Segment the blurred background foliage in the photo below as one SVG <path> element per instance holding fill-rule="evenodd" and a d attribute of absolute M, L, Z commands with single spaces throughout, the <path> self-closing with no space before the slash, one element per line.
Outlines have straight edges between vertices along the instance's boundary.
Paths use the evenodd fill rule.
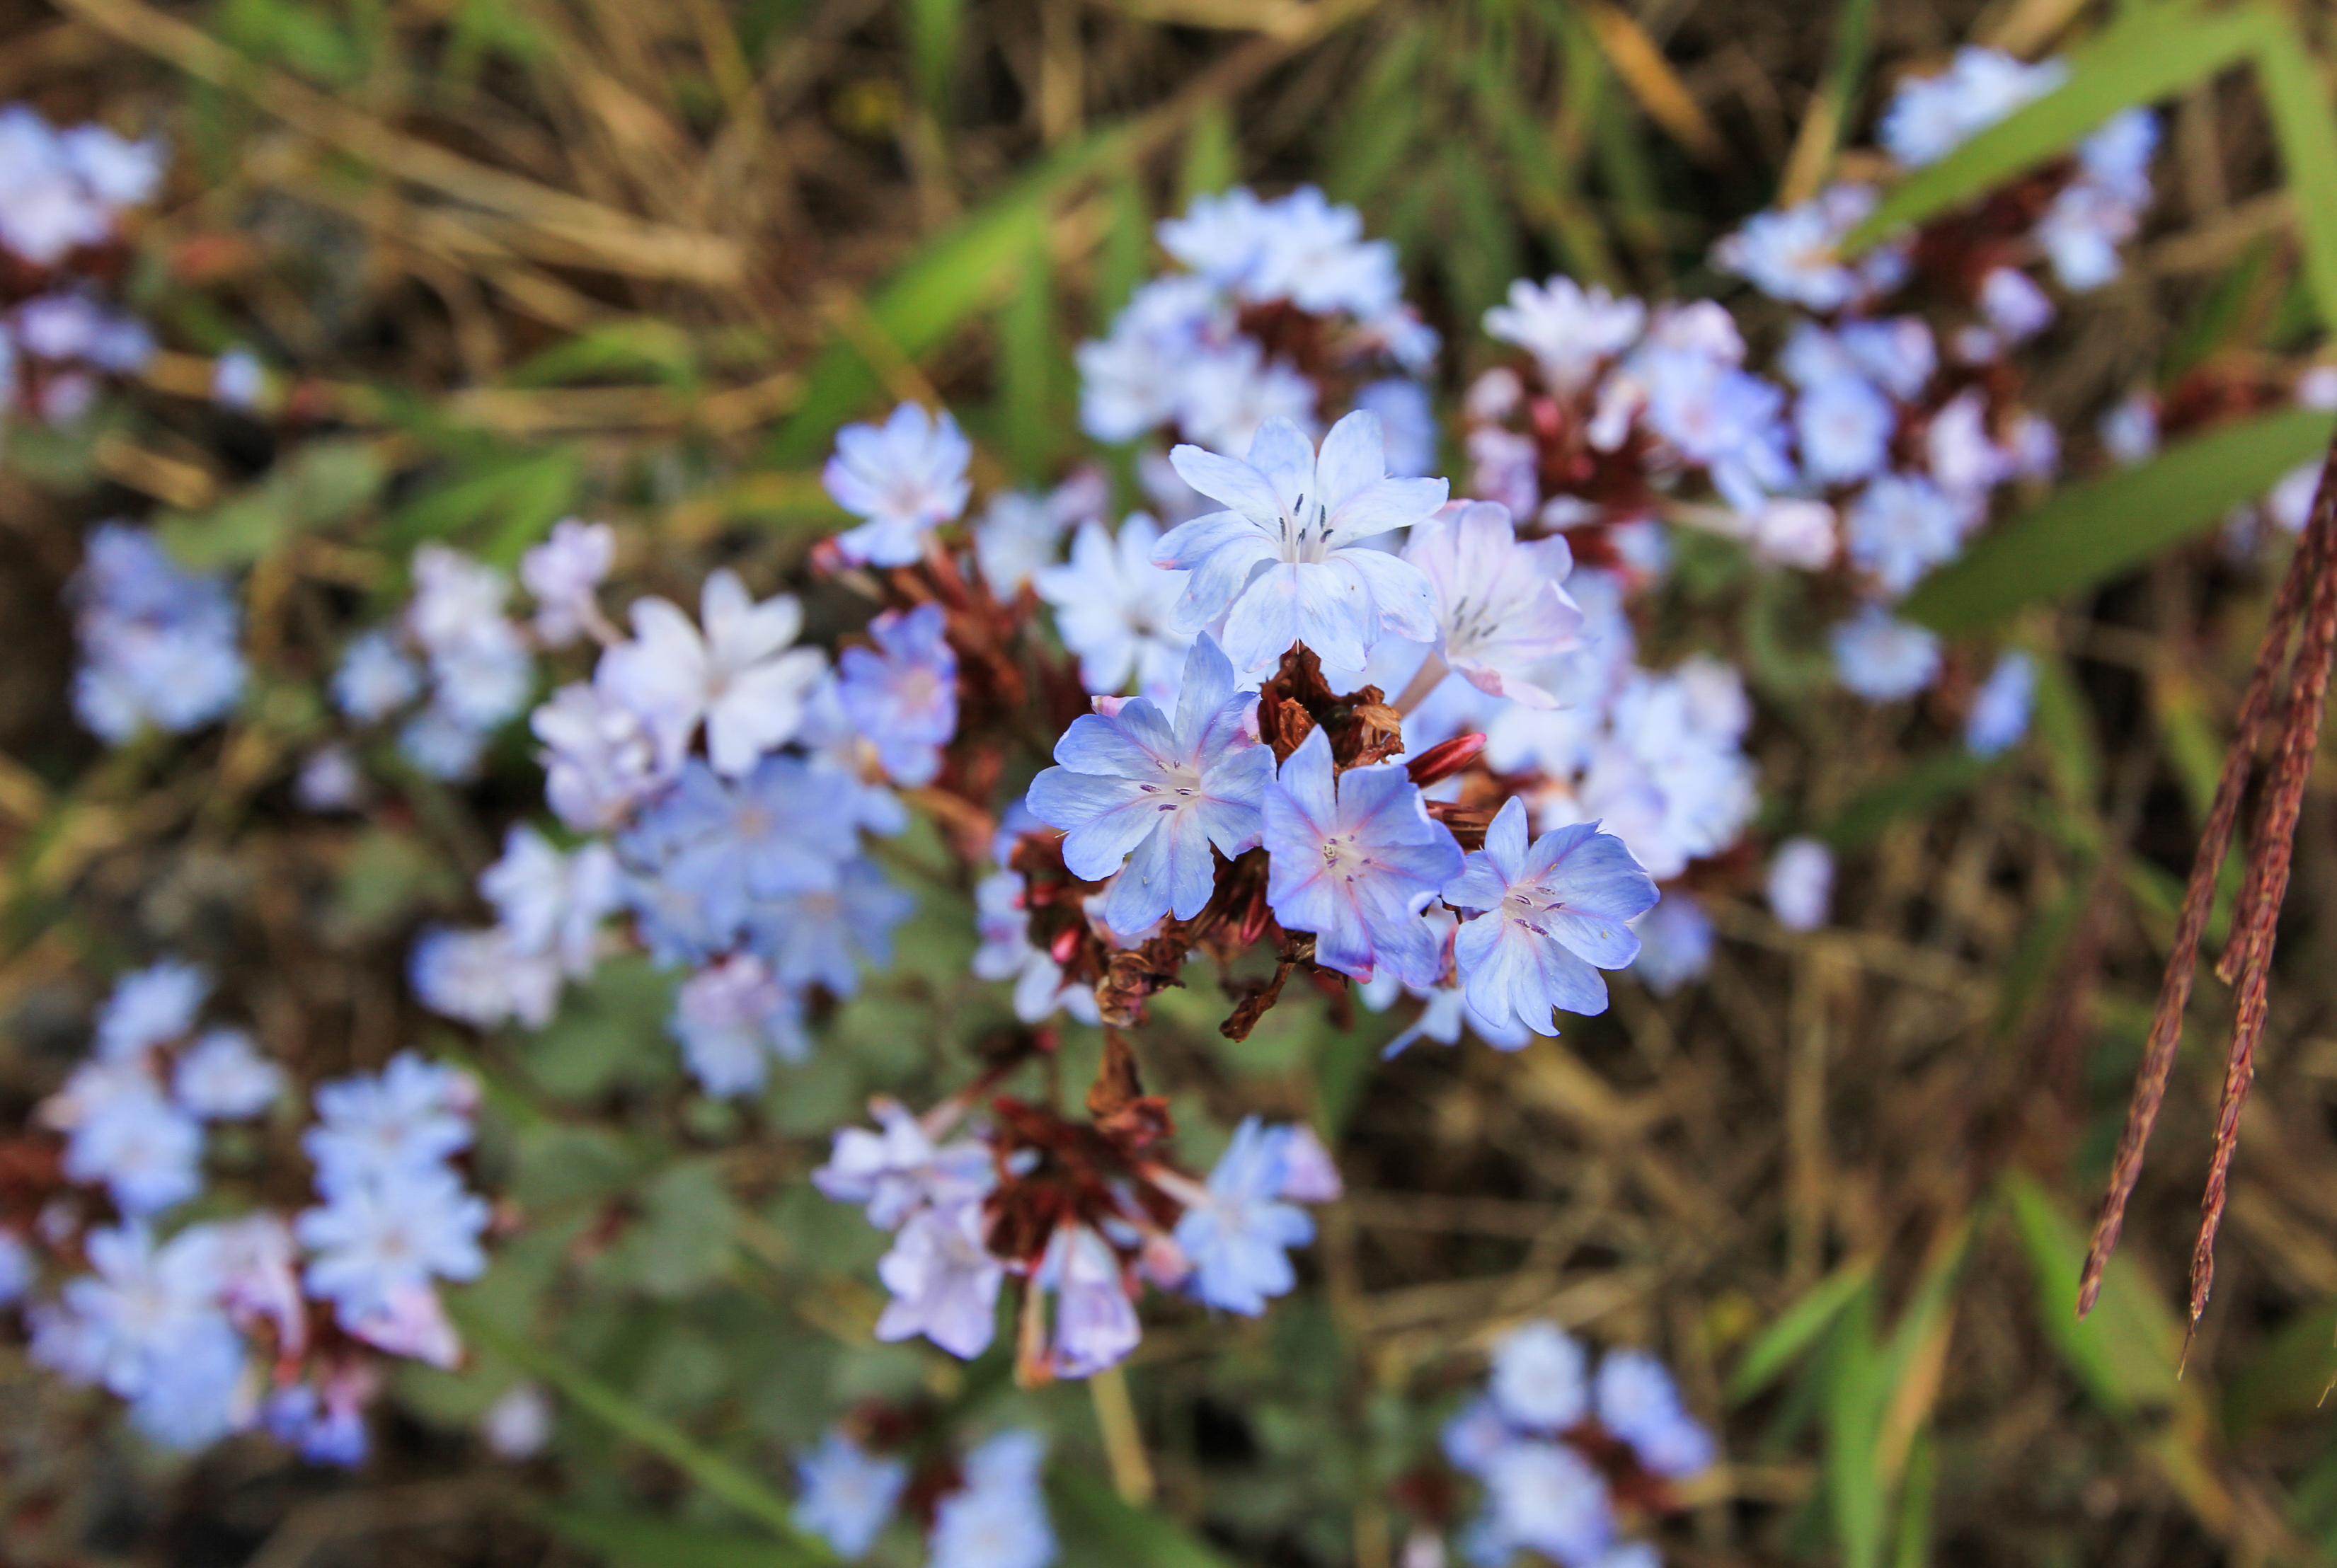
<path fill-rule="evenodd" d="M 165 943 L 214 966 L 276 1052 L 326 1072 L 420 1039 L 481 1073 L 494 1115 L 482 1176 L 528 1216 L 456 1310 L 481 1354 L 464 1376 L 409 1370 L 375 1466 L 344 1478 L 243 1443 L 171 1470 L 0 1348 L 0 1510 L 13 1562 L 767 1563 L 816 1559 L 784 1525 L 785 1455 L 865 1398 L 1031 1421 L 1074 1459 L 1053 1500 L 1071 1568 L 1394 1563 L 1414 1469 L 1499 1329 L 1531 1315 L 1665 1351 L 1727 1453 L 1666 1544 L 1678 1563 L 2300 1563 L 2337 1557 L 2337 1455 L 2322 1408 L 2337 1326 L 2337 840 L 2325 776 L 2312 797 L 2214 1308 L 2187 1347 L 2176 1302 L 2215 1087 L 2221 988 L 2208 988 L 2102 1309 L 2074 1321 L 2077 1268 L 2267 583 L 2217 549 L 2212 525 L 2326 440 L 2328 415 L 2285 411 L 2228 425 L 2135 472 L 2047 494 L 1912 601 L 1936 626 L 1998 629 L 2042 667 L 2036 744 L 1994 764 L 1971 761 L 1934 721 L 1821 700 L 1810 610 L 1728 552 L 1686 557 L 1677 614 L 1732 641 L 1762 699 L 1766 825 L 1819 833 L 1848 856 L 1835 927 L 1800 938 L 1728 901 L 1711 983 L 1662 1003 L 1627 984 L 1611 1014 L 1511 1059 L 1472 1047 L 1375 1061 L 1391 1024 L 1307 999 L 1228 1047 L 1205 1002 L 1165 998 L 1155 1044 L 1196 1160 L 1247 1107 L 1310 1117 L 1336 1140 L 1347 1180 L 1303 1293 L 1260 1323 L 1171 1314 L 1120 1381 L 1021 1393 L 996 1365 L 871 1345 L 877 1233 L 803 1179 L 872 1091 L 930 1100 L 1005 1006 L 968 975 L 972 904 L 914 835 L 885 852 L 924 898 L 894 972 L 825 1022 L 822 1051 L 743 1112 L 683 1094 L 663 1034 L 668 980 L 620 961 L 540 1034 L 460 1042 L 403 999 L 400 960 L 417 922 L 455 912 L 524 793 L 455 794 L 413 776 L 396 809 L 349 826 L 288 812 L 287 769 L 322 726 L 298 629 L 324 606 L 389 608 L 414 544 L 444 538 L 506 565 L 563 514 L 616 519 L 633 575 L 676 593 L 716 556 L 776 578 L 837 521 L 816 475 L 836 426 L 895 397 L 946 398 L 1000 479 L 1051 480 L 1076 450 L 1071 350 L 1158 264 L 1149 225 L 1202 190 L 1315 180 L 1398 243 L 1456 392 L 1484 351 L 1473 323 L 1512 278 L 1556 270 L 1659 297 L 1720 291 L 1706 247 L 1751 211 L 1856 168 L 1875 103 L 1893 77 L 1968 40 L 2074 57 L 2074 84 L 1898 188 L 1875 226 L 1965 202 L 2137 101 L 2172 106 L 2159 205 L 2127 276 L 2054 328 L 2035 401 L 2068 430 L 2130 388 L 2309 352 L 2337 311 L 2337 146 L 2324 7 L 2152 0 L 11 0 L 0 12 L 0 96 L 173 137 L 179 167 L 142 233 L 131 295 L 172 347 L 103 419 L 69 436 L 16 429 L 0 483 L 0 812 L 8 855 L 0 930 L 0 1110 L 19 1115 L 69 1066 L 101 976 Z M 150 513 L 187 559 L 249 570 L 259 696 L 223 740 L 99 755 L 64 710 L 70 633 L 57 596 L 89 519 Z M 484 1467 L 468 1426 L 523 1374 L 561 1396 L 554 1458 Z M 274 424 L 225 419 L 207 404 L 211 355 L 240 342 L 276 369 Z M 1071 1032 L 1067 1082 L 1097 1047 Z"/>

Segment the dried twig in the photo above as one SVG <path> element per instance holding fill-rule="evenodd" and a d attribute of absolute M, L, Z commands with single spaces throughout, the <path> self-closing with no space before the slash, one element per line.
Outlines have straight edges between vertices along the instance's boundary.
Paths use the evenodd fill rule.
<path fill-rule="evenodd" d="M 2117 1243 L 2147 1144 L 2158 1116 L 2195 978 L 2199 944 L 2213 906 L 2217 875 L 2229 849 L 2263 728 L 2297 620 L 2310 599 L 2313 614 L 2294 670 L 2289 724 L 2277 766 L 2286 768 L 2303 718 L 2309 717 L 2313 737 L 2303 742 L 2307 765 L 2317 739 L 2329 670 L 2328 618 L 2331 612 L 2332 507 L 2337 507 L 2337 444 L 2332 444 L 2307 528 L 2277 595 L 2235 722 L 2235 731 L 2198 846 L 2110 1183 L 2081 1275 L 2078 1313 L 2085 1317 L 2098 1297 L 2108 1258 Z M 2272 875 L 2269 857 L 2279 858 L 2276 891 L 2268 879 L 2249 911 L 2246 926 L 2235 920 L 2233 948 L 2254 947 L 2254 927 L 2264 924 L 2262 967 L 2244 954 L 2252 985 L 2262 981 L 2269 964 L 2270 924 L 2286 888 L 2288 848 L 2294 826 L 2294 802 L 2283 823 L 2276 792 L 2259 831 L 2251 885 Z M 2211 1248 L 2244 1084 L 2234 1089 L 2229 1074 L 2200 1246 Z M 2242 1019 L 2234 1037 L 2232 1069 L 2252 1075 L 2254 1047 L 2244 994 Z M 2194 1320 L 2205 1302 L 2195 1253 Z M 2309 697 L 2302 683 L 2317 681 Z M 2253 1027 L 2261 1033 L 2260 1009 Z"/>

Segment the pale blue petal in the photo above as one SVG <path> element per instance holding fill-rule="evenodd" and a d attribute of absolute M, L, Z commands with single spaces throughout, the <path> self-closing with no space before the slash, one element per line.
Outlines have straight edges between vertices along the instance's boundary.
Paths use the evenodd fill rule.
<path fill-rule="evenodd" d="M 1156 706 L 1148 699 L 1139 697 L 1128 702 L 1116 716 L 1085 715 L 1076 717 L 1056 745 L 1053 755 L 1057 763 L 1083 774 L 1150 781 L 1176 764 L 1175 737 Z"/>
<path fill-rule="evenodd" d="M 1444 479 L 1380 479 L 1347 497 L 1343 504 L 1326 520 L 1333 537 L 1344 545 L 1395 530 L 1408 528 L 1434 515 L 1449 497 L 1449 483 Z"/>
<path fill-rule="evenodd" d="M 1522 800 L 1513 795 L 1502 807 L 1487 828 L 1483 853 L 1505 883 L 1514 884 L 1524 877 L 1529 838 L 1527 813 Z M 1544 843 L 1560 836 L 1554 833 L 1545 836 Z"/>
<path fill-rule="evenodd" d="M 1254 438 L 1247 458 L 1248 463 L 1266 480 L 1278 502 L 1276 511 L 1262 515 L 1278 518 L 1295 513 L 1302 499 L 1315 504 L 1316 459 L 1314 445 L 1304 432 L 1289 419 L 1278 416 L 1266 420 Z"/>
<path fill-rule="evenodd" d="M 1568 911 L 1550 914 L 1540 922 L 1545 930 L 1568 950 L 1600 969 L 1618 969 L 1628 967 L 1638 956 L 1641 946 L 1640 939 L 1622 920 Z"/>
<path fill-rule="evenodd" d="M 1106 924 L 1122 936 L 1133 936 L 1145 930 L 1170 911 L 1169 843 L 1173 824 L 1155 818 L 1157 829 L 1138 844 L 1107 893 L 1102 912 Z"/>
<path fill-rule="evenodd" d="M 1333 761 L 1327 734 L 1318 726 L 1282 764 L 1275 785 L 1265 796 L 1265 808 L 1271 814 L 1279 801 L 1293 819 L 1283 833 L 1277 833 L 1270 815 L 1267 829 L 1270 848 L 1278 858 L 1284 852 L 1283 841 L 1303 835 L 1310 839 L 1309 852 L 1319 856 L 1321 844 L 1340 820 Z"/>
<path fill-rule="evenodd" d="M 1433 586 L 1420 569 L 1401 557 L 1374 550 L 1356 549 L 1337 550 L 1327 564 L 1354 574 L 1368 599 L 1378 625 L 1413 642 L 1434 642 L 1440 635 Z"/>
<path fill-rule="evenodd" d="M 1253 541 L 1271 549 L 1275 531 L 1239 511 L 1226 511 L 1204 514 L 1177 526 L 1156 542 L 1149 557 L 1153 567 L 1168 570 L 1194 569 L 1224 549 Z"/>
<path fill-rule="evenodd" d="M 1280 519 L 1285 503 L 1266 474 L 1250 463 L 1221 455 L 1194 445 L 1181 443 L 1171 450 L 1170 462 L 1177 473 L 1196 491 L 1260 523 Z M 1158 562 L 1188 523 L 1170 532 L 1155 552 Z"/>
<path fill-rule="evenodd" d="M 1189 756 L 1202 754 L 1201 739 L 1214 718 L 1230 703 L 1237 687 L 1236 674 L 1228 658 L 1214 639 L 1206 633 L 1197 638 L 1187 656 L 1178 698 L 1175 731 L 1180 753 Z"/>
<path fill-rule="evenodd" d="M 1384 429 L 1376 413 L 1358 409 L 1339 419 L 1325 437 L 1315 463 L 1320 504 L 1335 516 L 1352 496 L 1385 477 L 1386 468 Z"/>

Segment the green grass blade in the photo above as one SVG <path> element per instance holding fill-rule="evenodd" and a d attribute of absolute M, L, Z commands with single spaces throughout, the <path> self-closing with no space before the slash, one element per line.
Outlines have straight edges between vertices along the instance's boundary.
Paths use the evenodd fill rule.
<path fill-rule="evenodd" d="M 912 360 L 932 351 L 996 301 L 1026 256 L 1030 224 L 1052 210 L 1071 190 L 1126 159 L 1132 132 L 1124 125 L 1100 131 L 1061 152 L 958 224 L 931 240 L 866 303 L 870 318 L 896 348 Z M 773 467 L 803 468 L 825 452 L 836 428 L 883 388 L 878 374 L 849 342 L 837 340 L 823 352 L 807 375 L 804 398 L 765 455 Z"/>
<path fill-rule="evenodd" d="M 1143 182 L 1133 166 L 1122 170 L 1112 180 L 1107 194 L 1110 217 L 1095 274 L 1094 314 L 1091 325 L 1095 336 L 1103 335 L 1143 280 L 1150 257 L 1151 224 Z"/>
<path fill-rule="evenodd" d="M 448 1300 L 448 1311 L 462 1331 L 487 1349 L 561 1394 L 576 1408 L 673 1464 L 708 1493 L 769 1528 L 787 1550 L 783 1562 L 832 1565 L 837 1558 L 824 1544 L 797 1531 L 789 1502 L 729 1460 L 708 1449 L 670 1423 L 643 1408 L 553 1349 L 510 1331 L 483 1313 L 471 1310 L 458 1295 Z"/>
<path fill-rule="evenodd" d="M 2259 498 L 2290 470 L 2316 457 L 2329 443 L 2333 417 L 2322 410 L 2291 409 L 2226 427 L 2168 448 L 2147 463 L 2061 491 L 2034 510 L 1981 536 L 1962 558 L 1924 580 L 1902 605 L 1900 614 L 1945 633 L 1959 634 L 1988 627 L 2020 606 L 2097 584 L 2218 523 L 2234 506 Z"/>
<path fill-rule="evenodd" d="M 1049 1475 L 1046 1485 L 1050 1506 L 1065 1544 L 1061 1568 L 1229 1568 L 1227 1560 L 1188 1533 L 1156 1513 L 1129 1505 L 1097 1478 L 1061 1466 Z"/>
<path fill-rule="evenodd" d="M 1732 1404 L 1740 1404 L 1757 1395 L 1817 1340 L 1843 1308 L 1873 1279 L 1872 1259 L 1845 1263 L 1814 1287 L 1755 1339 L 1729 1380 L 1726 1396 Z"/>
<path fill-rule="evenodd" d="M 2305 273 L 2316 298 L 2324 326 L 2337 326 L 2337 121 L 2332 119 L 2327 79 L 2323 69 L 2285 14 L 2265 10 L 2265 25 L 2272 35 L 2257 56 L 2258 79 L 2280 150 L 2283 173 L 2302 236 Z"/>
<path fill-rule="evenodd" d="M 2062 87 L 2029 103 L 1972 138 L 1941 161 L 1914 172 L 1887 193 L 1873 214 L 1846 238 L 1842 250 L 1853 257 L 1900 227 L 1914 224 L 1982 196 L 2068 149 L 2118 112 L 2175 93 L 2267 48 L 2279 31 L 2268 13 L 2253 6 L 2215 12 L 2157 6 L 2134 9 L 2088 46 L 2072 53 L 2070 76 Z"/>
<path fill-rule="evenodd" d="M 1234 184 L 1239 175 L 1239 157 L 1234 122 L 1230 108 L 1221 98 L 1208 102 L 1195 117 L 1186 137 L 1179 175 L 1180 211 L 1198 196 L 1217 194 Z"/>
<path fill-rule="evenodd" d="M 909 0 L 908 11 L 919 103 L 938 130 L 949 125 L 953 80 L 963 30 L 964 0 Z"/>
<path fill-rule="evenodd" d="M 1055 282 L 1043 218 L 1034 212 L 1027 223 L 1022 274 L 999 318 L 1001 389 L 1008 453 L 1015 475 L 1026 483 L 1037 483 L 1047 472 L 1051 445 L 1058 426 L 1051 406 L 1060 352 L 1055 324 Z"/>
<path fill-rule="evenodd" d="M 2005 1181 L 2018 1233 L 2038 1273 L 2038 1311 L 2043 1330 L 2097 1404 L 2114 1417 L 2134 1417 L 2148 1407 L 2173 1405 L 2185 1390 L 2176 1375 L 2183 1335 L 2174 1310 L 2136 1271 L 2127 1256 L 2113 1256 L 2095 1311 L 2082 1322 L 2076 1316 L 2079 1275 L 2086 1250 L 2086 1237 L 2033 1180 L 2017 1174 Z"/>

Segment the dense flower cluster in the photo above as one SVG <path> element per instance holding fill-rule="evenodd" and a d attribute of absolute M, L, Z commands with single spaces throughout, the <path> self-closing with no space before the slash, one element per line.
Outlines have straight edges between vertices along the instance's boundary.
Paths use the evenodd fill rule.
<path fill-rule="evenodd" d="M 187 570 L 172 560 L 151 532 L 115 521 L 93 530 L 87 541 L 83 564 L 70 587 L 81 657 L 73 693 L 75 714 L 87 727 L 112 745 L 123 744 L 150 726 L 175 732 L 193 730 L 222 716 L 242 693 L 247 670 L 239 648 L 240 610 L 223 579 Z"/>
<path fill-rule="evenodd" d="M 2052 324 L 2058 309 L 2036 272 L 2071 294 L 2100 287 L 2120 272 L 2119 245 L 2133 235 L 2153 196 L 2148 168 L 2159 137 L 2155 116 L 2139 109 L 2121 113 L 2081 142 L 2074 156 L 1982 204 L 1881 247 L 1853 268 L 1833 256 L 1834 245 L 1873 209 L 1878 195 L 1868 184 L 1838 184 L 1800 207 L 1761 214 L 1716 248 L 1716 262 L 1800 312 L 1775 363 L 1791 393 L 1788 411 L 1800 476 L 1788 502 L 1824 508 L 1833 526 L 1812 528 L 1806 567 L 1844 573 L 1861 604 L 1833 632 L 1833 653 L 1843 685 L 1873 702 L 1904 698 L 1934 684 L 1944 665 L 1935 637 L 1892 616 L 1892 607 L 1990 521 L 2003 486 L 2053 476 L 2060 463 L 2059 439 L 2050 424 L 2021 405 L 2015 350 Z M 2067 77 L 2061 62 L 2026 64 L 1996 51 L 1967 46 L 1943 73 L 1904 82 L 1883 113 L 1882 149 L 1904 169 L 1926 166 Z M 2000 748 L 2025 726 L 2027 681 L 2015 672 L 1988 690 L 1992 712 L 1977 719 L 1976 749 Z"/>
<path fill-rule="evenodd" d="M 927 1458 L 914 1491 L 926 1519 L 927 1568 L 1046 1568 L 1057 1556 L 1057 1542 L 1040 1482 L 1045 1443 L 1036 1432 L 1008 1429 L 974 1446 L 957 1465 L 939 1455 Z M 830 1429 L 817 1447 L 797 1461 L 801 1491 L 795 1509 L 798 1524 L 826 1541 L 846 1562 L 865 1558 L 913 1486 L 909 1462 L 871 1451 L 846 1430 Z"/>
<path fill-rule="evenodd" d="M 1437 352 L 1438 339 L 1404 301 L 1393 246 L 1363 239 L 1361 216 L 1307 186 L 1282 199 L 1262 200 L 1246 188 L 1197 200 L 1185 216 L 1159 225 L 1159 241 L 1185 268 L 1141 286 L 1103 339 L 1080 346 L 1082 425 L 1098 440 L 1122 443 L 1162 430 L 1217 449 L 1244 451 L 1269 419 L 1286 420 L 1310 433 L 1319 429 L 1330 401 L 1374 410 L 1388 424 L 1390 463 L 1399 473 L 1423 473 L 1435 461 L 1436 428 L 1422 375 Z M 1149 453 L 1148 482 L 1165 494 L 1170 513 L 1181 512 L 1182 487 L 1159 467 L 1156 452 Z"/>
<path fill-rule="evenodd" d="M 534 667 L 528 637 L 505 613 L 511 586 L 504 574 L 446 546 L 433 544 L 419 549 L 413 560 L 414 595 L 395 626 L 364 633 L 347 647 L 333 683 L 333 696 L 343 715 L 362 726 L 398 719 L 397 747 L 410 764 L 435 779 L 462 780 L 474 774 L 489 737 L 524 708 L 533 687 Z"/>
<path fill-rule="evenodd" d="M 996 1336 L 999 1298 L 1010 1277 L 1022 1292 L 1015 1329 L 1018 1373 L 1029 1381 L 1086 1377 L 1125 1359 L 1141 1338 L 1136 1304 L 1148 1284 L 1222 1310 L 1256 1317 L 1296 1283 L 1288 1251 L 1314 1240 L 1313 1222 L 1296 1204 L 1334 1201 L 1342 1188 L 1327 1153 L 1308 1128 L 1245 1120 L 1204 1183 L 1175 1168 L 1164 1146 L 1174 1132 L 1163 1100 L 1141 1094 L 1126 1047 L 1114 1043 L 1088 1105 L 1090 1122 L 1074 1123 L 1039 1105 L 1001 1096 L 963 1137 L 942 1143 L 971 1109 L 974 1090 L 953 1097 L 922 1117 L 882 1098 L 870 1107 L 879 1129 L 845 1128 L 813 1181 L 831 1199 L 863 1205 L 870 1222 L 895 1235 L 877 1271 L 893 1299 L 875 1328 L 880 1340 L 923 1337 L 963 1359 L 981 1355 Z"/>
<path fill-rule="evenodd" d="M 586 979 L 618 937 L 603 929 L 617 915 L 659 963 L 687 968 L 671 1025 L 691 1072 L 709 1093 L 729 1096 L 759 1088 L 772 1057 L 798 1060 L 808 1048 L 801 1020 L 808 989 L 850 996 L 865 964 L 886 961 L 890 932 L 912 905 L 859 847 L 858 832 L 898 833 L 907 818 L 890 785 L 927 783 L 955 726 L 955 664 L 934 607 L 882 614 L 833 668 L 819 649 L 795 647 L 802 612 L 788 595 L 757 601 L 728 570 L 707 578 L 697 621 L 668 599 L 645 596 L 630 606 L 632 637 L 619 634 L 596 603 L 614 552 L 609 529 L 570 522 L 524 556 L 519 576 L 535 600 L 532 639 L 550 650 L 589 636 L 601 646 L 592 679 L 563 686 L 533 714 L 550 809 L 582 841 L 564 850 L 530 825 L 512 828 L 503 855 L 478 881 L 496 924 L 425 933 L 412 957 L 416 990 L 433 1009 L 481 1027 L 548 1023 L 565 981 Z M 533 669 L 521 630 L 502 618 L 503 579 L 435 547 L 403 625 L 436 663 L 492 644 L 510 651 L 511 692 L 523 705 Z M 464 644 L 439 638 L 438 593 L 474 592 Z"/>
<path fill-rule="evenodd" d="M 90 409 L 104 376 L 135 373 L 152 358 L 155 344 L 143 323 L 107 303 L 107 284 L 122 271 L 118 231 L 123 213 L 152 200 L 162 176 L 164 154 L 159 141 L 130 141 L 96 124 L 58 130 L 26 104 L 0 105 L 0 423 L 20 408 L 52 424 L 72 424 Z"/>
<path fill-rule="evenodd" d="M 1653 1546 L 1618 1538 L 1625 1516 L 1658 1514 L 1678 1505 L 1671 1487 L 1706 1470 L 1716 1455 L 1709 1432 L 1685 1410 L 1670 1376 L 1656 1359 L 1641 1350 L 1612 1349 L 1592 1369 L 1586 1348 L 1552 1323 L 1534 1320 L 1507 1334 L 1495 1348 L 1488 1388 L 1446 1425 L 1442 1446 L 1450 1464 L 1482 1485 L 1483 1505 L 1462 1534 L 1464 1554 L 1483 1568 L 1500 1568 L 1522 1552 L 1565 1568 L 1650 1568 L 1658 1561 Z"/>
<path fill-rule="evenodd" d="M 465 1076 L 406 1053 L 379 1073 L 322 1085 L 316 1092 L 318 1120 L 300 1139 L 314 1165 L 318 1203 L 290 1220 L 263 1208 L 230 1219 L 181 1220 L 206 1191 L 206 1125 L 259 1118 L 283 1101 L 288 1078 L 240 1029 L 199 1025 L 210 982 L 194 966 L 167 960 L 123 978 L 97 1019 L 93 1054 L 39 1110 L 49 1130 L 0 1149 L 0 1301 L 26 1300 L 34 1359 L 73 1381 L 102 1386 L 127 1401 L 137 1427 L 165 1446 L 195 1448 L 230 1432 L 261 1426 L 318 1461 L 357 1464 L 367 1449 L 364 1409 L 380 1386 L 383 1354 L 454 1366 L 462 1352 L 434 1282 L 476 1278 L 489 1212 L 451 1162 L 470 1144 L 475 1091 Z M 52 1292 L 39 1289 L 50 1271 L 64 1276 Z"/>

